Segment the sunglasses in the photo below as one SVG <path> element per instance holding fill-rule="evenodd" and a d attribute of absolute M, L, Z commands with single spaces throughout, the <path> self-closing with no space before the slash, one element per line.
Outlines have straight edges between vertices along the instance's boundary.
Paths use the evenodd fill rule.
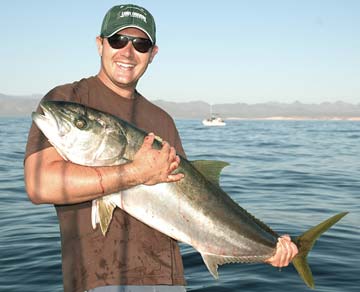
<path fill-rule="evenodd" d="M 141 53 L 145 53 L 149 51 L 152 46 L 153 48 L 153 44 L 150 39 L 130 36 L 118 34 L 114 34 L 114 35 L 108 38 L 108 42 L 113 49 L 120 49 L 125 47 L 128 43 L 131 40 L 132 44 L 137 51 Z"/>

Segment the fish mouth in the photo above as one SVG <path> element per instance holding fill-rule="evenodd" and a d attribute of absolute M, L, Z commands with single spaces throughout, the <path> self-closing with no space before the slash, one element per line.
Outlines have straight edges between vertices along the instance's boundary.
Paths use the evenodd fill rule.
<path fill-rule="evenodd" d="M 47 132 L 52 131 L 56 132 L 59 136 L 63 136 L 68 132 L 65 123 L 58 117 L 59 113 L 59 112 L 52 108 L 50 103 L 44 101 L 40 103 L 40 108 L 42 109 L 43 113 L 43 114 L 37 112 L 33 112 L 32 114 L 32 118 L 33 120 L 42 131 L 46 131 Z"/>

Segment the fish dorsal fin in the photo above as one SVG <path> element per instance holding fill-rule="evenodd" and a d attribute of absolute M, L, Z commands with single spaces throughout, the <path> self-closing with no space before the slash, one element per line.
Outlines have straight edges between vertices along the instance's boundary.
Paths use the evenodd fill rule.
<path fill-rule="evenodd" d="M 205 176 L 208 180 L 216 185 L 219 185 L 219 182 L 220 174 L 223 168 L 229 165 L 229 163 L 223 161 L 211 160 L 194 160 L 196 161 L 191 161 L 191 163 L 201 174 Z"/>

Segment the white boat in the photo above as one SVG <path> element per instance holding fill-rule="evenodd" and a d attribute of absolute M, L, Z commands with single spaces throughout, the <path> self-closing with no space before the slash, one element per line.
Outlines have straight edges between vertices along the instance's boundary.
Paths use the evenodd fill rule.
<path fill-rule="evenodd" d="M 208 126 L 225 126 L 226 124 L 223 119 L 218 116 L 212 112 L 212 105 L 210 105 L 210 118 L 206 119 L 205 119 L 202 121 L 203 125 Z"/>
<path fill-rule="evenodd" d="M 213 116 L 214 117 L 208 118 L 210 119 L 205 119 L 202 121 L 203 125 L 208 126 L 225 126 L 226 124 L 222 118 Z"/>

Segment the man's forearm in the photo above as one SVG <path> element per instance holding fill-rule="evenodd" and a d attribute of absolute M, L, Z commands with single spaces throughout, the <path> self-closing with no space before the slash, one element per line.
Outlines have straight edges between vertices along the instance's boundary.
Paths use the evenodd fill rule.
<path fill-rule="evenodd" d="M 53 204 L 72 204 L 92 200 L 104 195 L 116 192 L 136 185 L 141 183 L 136 172 L 132 168 L 131 164 L 105 167 L 92 167 L 82 166 L 63 160 L 59 160 L 44 164 L 35 164 L 27 161 L 25 167 L 25 176 L 26 188 L 30 198 L 36 204 L 48 203 Z M 29 157 L 30 160 L 35 158 Z"/>
<path fill-rule="evenodd" d="M 123 189 L 126 189 L 141 183 L 137 178 L 131 167 L 130 163 L 125 165 L 104 167 L 89 167 L 81 166 L 68 162 L 56 162 L 49 172 L 54 181 L 54 190 L 48 193 L 52 194 L 56 193 L 57 195 L 52 201 L 53 204 L 65 203 L 69 204 L 82 202 L 92 200 L 104 195 L 117 192 Z M 51 195 L 51 198 L 55 197 Z"/>

